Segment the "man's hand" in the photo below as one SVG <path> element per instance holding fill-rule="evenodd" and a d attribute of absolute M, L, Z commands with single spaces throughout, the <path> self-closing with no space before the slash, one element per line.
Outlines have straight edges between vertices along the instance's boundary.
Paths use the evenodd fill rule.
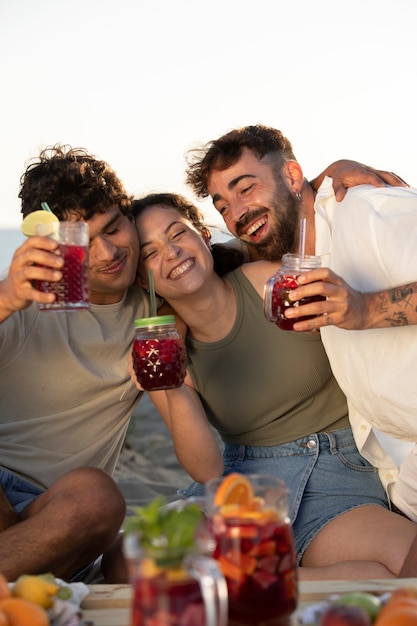
<path fill-rule="evenodd" d="M 345 330 L 364 330 L 374 328 L 384 328 L 413 325 L 417 325 L 417 282 L 404 284 L 379 291 L 362 293 L 353 288 L 340 277 L 328 268 L 320 268 L 301 274 L 298 279 L 300 286 L 291 292 L 291 299 L 294 301 L 316 296 L 322 296 L 326 298 L 296 307 L 288 307 L 284 315 L 290 319 L 305 316 L 313 316 L 312 319 L 294 323 L 294 331 L 314 331 L 328 325 L 334 325 Z"/>
<path fill-rule="evenodd" d="M 317 177 L 309 182 L 316 192 L 321 184 L 325 176 L 333 178 L 333 187 L 335 194 L 336 200 L 340 202 L 346 194 L 348 188 L 362 184 L 369 184 L 377 187 L 392 186 L 399 186 L 408 187 L 409 185 L 400 177 L 394 173 L 375 169 L 371 167 L 352 160 L 338 160 L 329 166 Z"/>
<path fill-rule="evenodd" d="M 64 261 L 62 257 L 53 253 L 59 245 L 52 238 L 34 236 L 28 238 L 16 251 L 12 259 L 7 277 L 0 284 L 0 323 L 16 311 L 26 308 L 34 301 L 45 303 L 54 302 L 55 294 L 43 293 L 34 287 L 34 281 L 40 280 L 49 281 L 59 281 L 62 277 L 61 271 Z"/>
<path fill-rule="evenodd" d="M 352 288 L 339 276 L 326 267 L 301 274 L 299 278 L 300 287 L 291 291 L 291 300 L 294 301 L 319 295 L 324 296 L 325 300 L 316 301 L 311 303 L 286 309 L 285 316 L 290 319 L 305 316 L 312 316 L 314 318 L 293 324 L 295 331 L 313 331 L 327 325 L 334 325 L 347 330 L 361 330 L 372 327 L 372 323 L 370 319 L 369 300 L 369 294 L 362 293 Z"/>

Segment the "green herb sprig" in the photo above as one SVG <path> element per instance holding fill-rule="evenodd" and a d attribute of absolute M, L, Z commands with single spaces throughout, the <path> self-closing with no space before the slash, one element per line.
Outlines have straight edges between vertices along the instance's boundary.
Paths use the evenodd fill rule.
<path fill-rule="evenodd" d="M 173 508 L 166 507 L 166 502 L 162 497 L 158 497 L 145 506 L 134 508 L 134 514 L 126 519 L 123 529 L 126 534 L 137 533 L 140 547 L 146 550 L 151 550 L 159 565 L 169 565 L 170 558 L 180 562 L 186 554 L 194 548 L 197 528 L 202 521 L 204 514 L 196 503 L 186 503 L 183 507 Z M 169 551 L 172 556 L 167 556 Z"/>

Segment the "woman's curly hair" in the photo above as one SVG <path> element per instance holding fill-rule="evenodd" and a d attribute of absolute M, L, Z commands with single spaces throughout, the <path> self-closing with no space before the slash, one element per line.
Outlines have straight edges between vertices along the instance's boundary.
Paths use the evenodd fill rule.
<path fill-rule="evenodd" d="M 122 183 L 117 175 L 105 161 L 100 160 L 89 154 L 82 148 L 71 148 L 70 145 L 57 145 L 45 148 L 38 157 L 30 162 L 20 180 L 21 211 L 24 217 L 33 211 L 41 209 L 41 203 L 46 201 L 59 220 L 72 218 L 88 220 L 98 213 L 103 213 L 114 205 L 118 206 L 123 214 L 131 216 L 131 205 L 132 197 L 128 195 Z"/>

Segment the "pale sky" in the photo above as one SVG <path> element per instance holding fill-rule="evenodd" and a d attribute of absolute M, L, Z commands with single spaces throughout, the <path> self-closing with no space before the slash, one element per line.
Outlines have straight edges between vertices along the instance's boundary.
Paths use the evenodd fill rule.
<path fill-rule="evenodd" d="M 416 38 L 417 1 L 413 0 L 75 0 L 0 0 L 0 49 L 1 89 L 0 144 L 1 191 L 0 228 L 19 226 L 21 219 L 18 197 L 19 179 L 29 158 L 36 156 L 41 148 L 60 142 L 85 149 L 108 162 L 117 171 L 130 193 L 140 195 L 153 191 L 176 191 L 194 198 L 184 185 L 185 152 L 197 144 L 213 139 L 234 127 L 261 122 L 279 128 L 291 139 L 296 155 L 308 179 L 321 171 L 328 163 L 339 158 L 352 158 L 402 175 L 411 185 L 417 185 L 416 154 L 417 139 Z"/>

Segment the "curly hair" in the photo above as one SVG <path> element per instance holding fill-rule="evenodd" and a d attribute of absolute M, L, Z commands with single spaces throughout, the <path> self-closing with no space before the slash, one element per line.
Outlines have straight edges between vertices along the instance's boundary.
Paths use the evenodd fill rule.
<path fill-rule="evenodd" d="M 53 212 L 61 220 L 72 218 L 88 220 L 98 213 L 102 213 L 117 204 L 123 214 L 130 216 L 132 196 L 128 195 L 122 183 L 116 174 L 105 161 L 99 160 L 82 148 L 71 148 L 71 146 L 55 144 L 42 150 L 39 156 L 29 163 L 20 180 L 20 190 L 18 196 L 21 200 L 21 212 L 24 217 L 30 213 L 41 208 L 41 202 L 47 202 Z"/>
<path fill-rule="evenodd" d="M 208 227 L 205 225 L 203 215 L 200 210 L 183 196 L 179 194 L 164 192 L 159 193 L 153 193 L 139 199 L 134 199 L 132 203 L 132 214 L 135 219 L 144 211 L 153 206 L 158 205 L 177 210 L 182 216 L 189 220 L 200 235 L 209 243 L 211 238 L 211 233 Z M 243 263 L 244 258 L 242 253 L 238 250 L 219 243 L 211 245 L 211 249 L 214 265 L 214 269 L 219 276 L 223 276 L 226 273 L 235 269 Z"/>
<path fill-rule="evenodd" d="M 209 193 L 207 187 L 209 176 L 213 170 L 223 171 L 238 161 L 244 148 L 247 148 L 256 154 L 261 159 L 269 153 L 275 153 L 278 157 L 277 167 L 287 160 L 295 160 L 291 143 L 279 130 L 262 125 L 254 125 L 232 130 L 216 140 L 210 141 L 205 146 L 188 150 L 187 157 L 186 182 L 199 199 L 208 197 Z"/>

